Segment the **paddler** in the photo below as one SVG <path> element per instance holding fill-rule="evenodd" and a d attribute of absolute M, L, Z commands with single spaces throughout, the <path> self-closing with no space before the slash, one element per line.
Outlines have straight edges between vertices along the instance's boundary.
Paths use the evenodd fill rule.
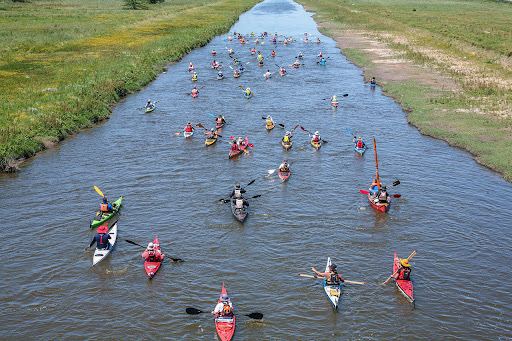
<path fill-rule="evenodd" d="M 267 115 L 266 121 L 266 125 L 273 125 L 274 123 L 274 122 L 271 115 Z"/>
<path fill-rule="evenodd" d="M 214 56 L 216 55 L 216 51 L 214 50 L 213 49 L 211 53 L 213 57 Z"/>
<path fill-rule="evenodd" d="M 267 78 L 271 78 L 272 76 L 272 74 L 268 69 L 264 76 Z"/>
<path fill-rule="evenodd" d="M 242 64 L 239 68 L 239 72 L 244 72 L 245 70 L 244 66 Z"/>
<path fill-rule="evenodd" d="M 357 140 L 354 136 L 353 142 L 355 143 L 355 147 L 358 148 L 363 148 L 365 147 L 365 143 L 362 141 L 362 137 L 357 137 Z"/>
<path fill-rule="evenodd" d="M 338 285 L 339 281 L 344 282 L 344 280 L 342 276 L 338 273 L 336 264 L 332 263 L 329 267 L 329 272 L 324 272 L 322 273 L 318 271 L 313 267 L 311 269 L 317 274 L 315 275 L 326 277 L 328 286 L 329 285 Z"/>
<path fill-rule="evenodd" d="M 236 152 L 240 151 L 237 141 L 236 140 L 232 142 L 232 144 L 231 151 Z"/>
<path fill-rule="evenodd" d="M 194 70 L 194 73 L 192 77 L 193 82 L 194 81 L 198 81 L 197 80 L 198 75 L 197 74 Z"/>
<path fill-rule="evenodd" d="M 112 205 L 108 200 L 106 197 L 103 197 L 102 203 L 100 205 L 100 212 L 103 213 L 110 213 L 114 211 L 114 207 Z"/>
<path fill-rule="evenodd" d="M 337 95 L 333 95 L 330 100 L 331 100 L 332 103 L 338 103 L 338 100 L 336 96 Z"/>
<path fill-rule="evenodd" d="M 214 139 L 218 138 L 217 137 L 217 133 L 215 129 L 216 128 L 210 128 L 212 129 L 208 132 L 203 133 L 208 136 L 207 137 L 207 138 Z"/>
<path fill-rule="evenodd" d="M 96 248 L 99 249 L 107 249 L 110 247 L 110 243 L 107 241 L 111 238 L 109 234 L 107 234 L 108 230 L 108 224 L 104 224 L 97 228 L 97 233 L 94 237 L 90 244 L 86 247 L 89 248 L 96 243 Z"/>
<path fill-rule="evenodd" d="M 254 55 L 256 52 L 255 48 L 253 47 L 251 50 L 251 55 Z"/>
<path fill-rule="evenodd" d="M 219 64 L 214 60 L 213 61 L 211 64 L 211 66 L 214 70 L 215 69 L 217 68 Z"/>
<path fill-rule="evenodd" d="M 227 294 L 222 294 L 221 298 L 221 302 L 219 302 L 211 313 L 215 315 L 216 313 L 220 316 L 229 317 L 234 315 L 233 310 L 233 306 Z"/>
<path fill-rule="evenodd" d="M 303 53 L 301 52 L 300 51 L 297 57 L 297 58 L 302 59 L 303 57 Z"/>
<path fill-rule="evenodd" d="M 232 41 L 232 37 L 230 36 L 228 36 L 228 41 Z"/>
<path fill-rule="evenodd" d="M 235 69 L 234 71 L 234 75 L 235 79 L 236 77 L 240 76 L 240 72 L 239 69 Z"/>
<path fill-rule="evenodd" d="M 184 127 L 183 131 L 186 132 L 193 132 L 195 129 L 192 125 L 190 121 L 189 121 L 186 126 L 187 127 Z"/>
<path fill-rule="evenodd" d="M 299 60 L 296 60 L 293 65 L 295 68 L 298 68 L 300 64 Z"/>
<path fill-rule="evenodd" d="M 393 276 L 396 280 L 405 280 L 410 281 L 410 277 L 411 269 L 410 264 L 409 264 L 407 259 L 400 259 L 400 266 L 397 271 Z"/>
<path fill-rule="evenodd" d="M 216 120 L 216 124 L 226 124 L 226 122 L 224 116 L 223 116 L 220 114 L 219 114 Z"/>
<path fill-rule="evenodd" d="M 250 96 L 252 93 L 249 87 L 247 87 L 245 91 L 246 96 Z"/>
<path fill-rule="evenodd" d="M 237 145 L 240 147 L 245 147 L 245 143 L 243 138 L 242 137 L 238 137 L 237 141 Z"/>
<path fill-rule="evenodd" d="M 289 171 L 289 163 L 288 165 L 287 160 L 286 158 L 280 166 L 279 165 L 279 169 L 281 172 L 285 172 Z"/>
<path fill-rule="evenodd" d="M 264 59 L 264 58 L 262 54 L 258 51 L 257 59 L 259 63 L 260 62 Z"/>
<path fill-rule="evenodd" d="M 381 186 L 381 187 L 376 196 L 379 202 L 382 203 L 388 203 L 389 201 L 389 194 L 386 189 L 386 186 Z"/>
<path fill-rule="evenodd" d="M 194 66 L 191 61 L 190 63 L 189 61 L 189 65 L 188 70 L 190 71 L 194 70 L 195 67 Z"/>
<path fill-rule="evenodd" d="M 275 50 L 273 50 L 271 54 L 272 57 L 275 57 L 276 55 Z"/>
<path fill-rule="evenodd" d="M 231 48 L 229 49 L 228 50 L 228 54 L 230 55 L 234 53 L 234 52 Z"/>
<path fill-rule="evenodd" d="M 161 250 L 156 248 L 157 245 L 156 245 L 151 242 L 148 245 L 148 246 L 141 256 L 143 258 L 150 262 L 157 262 L 162 261 L 165 255 L 161 253 Z"/>
<path fill-rule="evenodd" d="M 284 67 L 281 67 L 279 71 L 281 75 L 285 75 L 286 73 L 286 71 Z"/>
<path fill-rule="evenodd" d="M 224 77 L 222 71 L 220 71 L 219 70 L 218 75 L 217 77 L 222 79 Z"/>
<path fill-rule="evenodd" d="M 240 61 L 236 58 L 234 58 L 233 61 L 234 65 L 236 65 L 240 64 Z"/>
<path fill-rule="evenodd" d="M 287 144 L 287 143 L 291 142 L 292 134 L 290 131 L 287 131 L 284 136 L 282 140 L 283 142 Z"/>
<path fill-rule="evenodd" d="M 245 193 L 246 193 L 245 188 L 244 190 L 238 182 L 235 186 L 235 187 L 230 196 L 230 198 L 235 198 L 233 199 L 242 198 L 244 192 Z"/>
<path fill-rule="evenodd" d="M 326 59 L 325 58 L 321 58 L 321 60 L 319 62 L 320 65 L 326 65 Z"/>
<path fill-rule="evenodd" d="M 319 131 L 317 131 L 312 135 L 310 135 L 310 137 L 313 141 L 314 142 L 320 142 L 321 140 L 320 134 Z"/>
<path fill-rule="evenodd" d="M 145 107 L 146 108 L 150 107 L 151 106 L 152 106 L 151 100 L 149 98 L 148 101 Z"/>
<path fill-rule="evenodd" d="M 192 95 L 198 95 L 199 93 L 198 89 L 195 87 L 194 87 L 191 92 Z"/>
<path fill-rule="evenodd" d="M 319 38 L 317 38 L 316 42 L 319 43 L 321 42 Z"/>

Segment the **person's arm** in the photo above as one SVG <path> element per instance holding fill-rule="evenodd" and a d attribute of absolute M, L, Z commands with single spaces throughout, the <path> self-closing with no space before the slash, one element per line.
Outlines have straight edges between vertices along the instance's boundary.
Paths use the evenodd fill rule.
<path fill-rule="evenodd" d="M 338 279 L 342 282 L 344 282 L 344 278 L 339 274 L 338 275 Z"/>
<path fill-rule="evenodd" d="M 93 244 L 94 246 L 95 241 L 96 243 L 96 239 L 94 236 L 93 239 L 89 245 L 88 246 L 89 249 Z"/>

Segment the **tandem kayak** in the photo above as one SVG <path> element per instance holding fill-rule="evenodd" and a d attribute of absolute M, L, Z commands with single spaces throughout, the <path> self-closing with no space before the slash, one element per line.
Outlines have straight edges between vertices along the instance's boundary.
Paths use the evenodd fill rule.
<path fill-rule="evenodd" d="M 365 152 L 367 148 L 366 147 L 360 148 L 359 148 L 355 146 L 354 145 L 354 149 L 358 154 L 363 155 Z"/>
<path fill-rule="evenodd" d="M 312 138 L 311 140 L 311 144 L 314 148 L 318 150 L 320 149 L 322 145 L 322 141 L 321 140 L 317 142 L 315 142 Z"/>
<path fill-rule="evenodd" d="M 283 149 L 284 147 L 286 151 L 287 150 L 291 148 L 292 146 L 292 142 L 291 140 L 287 142 L 283 141 L 282 142 Z"/>
<path fill-rule="evenodd" d="M 189 138 L 189 137 L 193 136 L 194 132 L 193 131 L 191 132 L 186 132 L 186 130 L 183 134 L 185 138 Z"/>
<path fill-rule="evenodd" d="M 232 316 L 222 316 L 219 314 L 215 314 L 215 324 L 217 333 L 221 341 L 229 341 L 232 339 L 235 329 L 235 317 L 234 312 Z M 222 303 L 222 296 L 227 294 L 224 282 L 221 293 L 219 298 L 218 303 Z"/>
<path fill-rule="evenodd" d="M 90 226 L 90 228 L 96 228 L 98 227 L 118 213 L 119 208 L 121 207 L 122 201 L 122 195 L 119 199 L 111 203 L 115 210 L 113 212 L 107 213 L 103 213 L 100 215 L 95 217 L 93 221 L 91 221 Z"/>
<path fill-rule="evenodd" d="M 327 284 L 327 279 L 324 279 L 323 286 L 324 284 L 324 290 L 329 300 L 335 309 L 337 309 L 339 304 L 339 300 L 341 293 L 341 282 L 337 282 L 339 283 L 337 285 L 333 284 Z M 329 274 L 329 268 L 331 264 L 331 260 L 328 256 L 325 272 Z"/>
<path fill-rule="evenodd" d="M 154 277 L 160 266 L 163 259 L 159 261 L 153 262 L 146 260 L 144 263 L 145 270 L 147 274 L 150 279 Z M 156 236 L 153 242 L 154 248 L 156 253 L 157 250 L 161 252 L 161 249 L 159 244 L 158 237 Z"/>
<path fill-rule="evenodd" d="M 248 213 L 247 207 L 244 204 L 243 208 L 236 208 L 236 199 L 232 198 L 234 199 L 231 199 L 231 207 L 232 213 L 237 220 L 241 222 L 244 222 L 247 217 Z"/>
<path fill-rule="evenodd" d="M 287 181 L 291 174 L 289 170 L 287 171 L 282 171 L 280 169 L 278 174 L 281 179 L 281 180 L 286 181 Z"/>
<path fill-rule="evenodd" d="M 229 154 L 229 158 L 231 158 L 242 153 L 247 148 L 248 144 L 248 135 L 243 142 L 243 145 L 240 145 L 238 150 L 234 151 L 235 150 L 230 150 Z M 235 141 L 234 143 L 236 143 Z"/>
<path fill-rule="evenodd" d="M 411 281 L 409 280 L 395 280 L 395 282 L 399 290 L 407 299 L 410 302 L 414 305 L 415 301 L 413 297 L 413 285 Z M 393 274 L 396 272 L 400 265 L 400 261 L 397 256 L 396 251 L 394 254 L 393 270 Z"/>
<path fill-rule="evenodd" d="M 116 221 L 110 230 L 108 234 L 110 235 L 109 244 L 110 244 L 109 248 L 105 249 L 100 249 L 96 248 L 94 253 L 93 260 L 92 264 L 93 266 L 105 259 L 110 253 L 114 247 L 115 244 L 117 239 L 117 221 Z"/>
<path fill-rule="evenodd" d="M 155 109 L 156 105 L 154 104 L 152 104 L 150 105 L 145 108 L 145 113 L 147 113 L 151 112 Z"/>
<path fill-rule="evenodd" d="M 206 147 L 207 146 L 214 144 L 217 140 L 217 138 L 206 138 L 205 143 Z"/>
<path fill-rule="evenodd" d="M 273 122 L 270 124 L 266 123 L 266 127 L 267 131 L 268 131 L 272 130 L 275 126 L 275 122 Z"/>

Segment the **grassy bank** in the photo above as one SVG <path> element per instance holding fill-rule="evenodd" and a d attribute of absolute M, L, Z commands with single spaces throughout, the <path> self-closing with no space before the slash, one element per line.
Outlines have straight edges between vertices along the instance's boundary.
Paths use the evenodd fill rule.
<path fill-rule="evenodd" d="M 138 90 L 155 78 L 164 65 L 180 59 L 194 48 L 207 44 L 213 36 L 226 32 L 242 13 L 261 0 L 174 0 L 148 6 L 148 10 L 125 10 L 121 0 L 57 0 L 53 1 L 33 0 L 26 3 L 5 1 L 0 3 L 0 37 L 2 42 L 0 57 L 0 169 L 9 171 L 15 169 L 17 161 L 31 156 L 52 143 L 58 142 L 70 134 L 109 117 L 110 106 L 129 93 Z"/>
<path fill-rule="evenodd" d="M 379 83 L 387 92 L 409 110 L 408 118 L 422 133 L 446 140 L 451 144 L 465 149 L 472 153 L 478 162 L 502 174 L 507 180 L 512 180 L 512 24 L 512 3 L 504 1 L 464 0 L 443 1 L 439 0 L 420 1 L 402 0 L 387 2 L 372 0 L 299 0 L 306 8 L 318 14 L 314 17 L 323 27 L 323 32 L 342 42 L 345 38 L 355 36 L 376 41 L 390 48 L 393 54 L 385 64 L 381 61 L 385 58 L 371 50 L 375 46 L 348 48 L 342 51 L 349 59 L 366 69 L 368 77 L 387 67 L 389 72 L 383 72 Z M 398 73 L 404 64 L 389 62 L 391 58 L 405 60 L 415 65 L 408 80 L 393 77 L 389 69 L 394 67 Z M 428 73 L 442 75 L 434 81 L 428 77 Z M 448 81 L 439 81 L 443 76 Z"/>

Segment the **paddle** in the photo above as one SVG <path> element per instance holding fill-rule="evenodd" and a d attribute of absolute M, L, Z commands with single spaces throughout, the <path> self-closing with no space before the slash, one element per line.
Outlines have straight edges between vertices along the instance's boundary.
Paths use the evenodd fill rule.
<path fill-rule="evenodd" d="M 215 118 L 216 118 L 218 117 L 210 113 L 206 113 Z"/>
<path fill-rule="evenodd" d="M 256 180 L 257 179 L 255 179 L 251 181 L 244 187 L 247 187 L 254 183 Z M 217 201 L 228 202 L 229 202 L 229 199 L 220 199 Z"/>
<path fill-rule="evenodd" d="M 94 186 L 94 188 L 97 192 L 97 193 L 103 197 L 105 197 L 103 193 L 101 192 L 97 186 Z"/>
<path fill-rule="evenodd" d="M 255 195 L 255 196 L 248 198 L 245 199 L 252 199 L 257 198 L 263 196 L 261 195 Z M 230 202 L 231 199 L 223 199 L 223 202 L 226 203 Z"/>
<path fill-rule="evenodd" d="M 208 129 L 203 126 L 201 125 L 203 124 L 199 123 L 194 126 L 200 126 L 198 127 L 205 129 L 206 130 Z"/>
<path fill-rule="evenodd" d="M 134 242 L 133 241 L 122 238 L 120 238 L 131 244 L 136 245 L 142 248 L 146 249 L 146 247 Z M 177 258 L 167 257 L 173 260 L 175 262 L 183 262 L 183 260 L 179 258 Z"/>
<path fill-rule="evenodd" d="M 282 128 L 286 127 L 284 126 L 286 125 L 278 123 L 276 124 Z M 261 118 L 266 120 L 268 118 L 265 117 L 263 117 Z"/>
<path fill-rule="evenodd" d="M 204 88 L 205 86 L 201 87 L 196 89 L 197 90 L 199 90 Z M 192 92 L 188 93 L 186 93 L 186 95 L 190 95 Z"/>
<path fill-rule="evenodd" d="M 398 271 L 400 269 L 396 269 L 398 270 L 396 271 L 391 275 L 389 277 L 386 281 L 381 284 L 386 284 Z M 407 259 L 408 262 L 417 252 L 415 249 Z"/>
<path fill-rule="evenodd" d="M 305 127 L 300 126 L 302 130 L 307 132 L 311 135 L 309 136 L 313 135 L 315 135 L 304 128 Z M 328 143 L 329 142 L 323 139 L 321 139 L 324 143 Z"/>
<path fill-rule="evenodd" d="M 326 277 L 313 275 L 299 274 L 299 276 L 312 278 L 321 279 L 326 279 Z M 348 283 L 364 285 L 367 284 L 364 282 L 352 281 L 348 280 L 344 280 L 344 283 Z"/>
<path fill-rule="evenodd" d="M 198 309 L 189 307 L 190 308 L 186 308 L 186 313 L 188 314 L 195 315 L 200 314 L 205 312 Z M 249 317 L 253 319 L 262 319 L 264 314 L 255 312 L 256 313 L 244 314 L 244 315 Z"/>
<path fill-rule="evenodd" d="M 346 97 L 350 95 L 347 93 L 345 94 L 343 94 L 342 97 Z M 332 98 L 324 98 L 326 99 L 321 99 L 324 100 L 329 100 Z"/>
<path fill-rule="evenodd" d="M 369 194 L 369 191 L 361 190 L 360 189 L 361 194 L 365 194 L 365 195 Z M 394 195 L 390 195 L 395 198 L 399 198 L 402 196 L 399 194 L 392 194 Z"/>
<path fill-rule="evenodd" d="M 346 129 L 350 135 L 351 134 L 355 139 L 356 137 L 347 127 Z"/>

